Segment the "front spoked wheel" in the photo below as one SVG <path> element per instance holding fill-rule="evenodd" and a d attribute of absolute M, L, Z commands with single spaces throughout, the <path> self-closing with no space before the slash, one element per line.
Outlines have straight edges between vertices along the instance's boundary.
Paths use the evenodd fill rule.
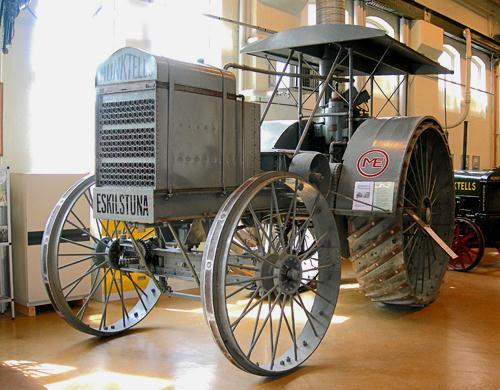
<path fill-rule="evenodd" d="M 308 358 L 320 344 L 330 324 L 336 304 L 340 285 L 340 259 L 337 229 L 332 215 L 324 198 L 312 185 L 295 175 L 282 172 L 266 172 L 250 179 L 231 194 L 217 214 L 208 237 L 203 257 L 202 293 L 206 318 L 218 345 L 229 360 L 244 371 L 259 375 L 272 376 L 286 373 L 296 368 Z M 234 271 L 242 267 L 246 273 Z"/>
<path fill-rule="evenodd" d="M 159 298 L 160 293 L 153 280 L 143 273 L 138 273 L 127 266 L 134 261 L 133 255 L 124 256 L 124 242 L 131 241 L 130 233 L 143 245 L 149 240 L 155 240 L 156 231 L 151 229 L 140 232 L 133 228 L 127 228 L 123 223 L 116 221 L 104 221 L 92 218 L 92 189 L 94 185 L 94 176 L 87 176 L 79 181 L 64 194 L 53 210 L 45 228 L 42 244 L 42 271 L 44 283 L 55 310 L 72 326 L 77 330 L 98 336 L 111 336 L 129 329 L 145 318 L 152 309 Z"/>

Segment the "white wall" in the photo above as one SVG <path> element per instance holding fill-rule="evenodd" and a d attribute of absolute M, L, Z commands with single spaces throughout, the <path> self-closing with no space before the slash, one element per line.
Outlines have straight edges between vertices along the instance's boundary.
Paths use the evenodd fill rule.
<path fill-rule="evenodd" d="M 97 63 L 125 44 L 152 50 L 155 54 L 180 56 L 192 61 L 200 57 L 217 66 L 237 60 L 237 27 L 231 24 L 199 18 L 188 11 L 200 0 L 158 0 L 154 10 L 151 4 L 136 0 L 45 0 L 41 8 L 41 0 L 33 0 L 31 7 L 40 18 L 35 19 L 24 10 L 17 19 L 13 46 L 8 54 L 3 56 L 2 72 L 5 90 L 4 101 L 4 156 L 1 163 L 11 166 L 14 172 L 55 173 L 76 173 L 90 171 L 93 165 L 94 101 L 93 74 Z M 492 19 L 487 8 L 489 1 L 479 0 L 477 10 L 471 10 L 464 0 L 422 1 L 424 4 L 461 21 L 470 21 L 474 27 L 486 33 L 498 31 L 498 17 Z M 409 113 L 413 115 L 432 114 L 444 123 L 444 111 L 437 81 L 416 77 L 410 82 Z M 490 96 L 486 116 L 469 115 L 469 155 L 481 155 L 481 167 L 486 168 L 493 164 L 492 146 L 493 100 Z M 270 7 L 256 0 L 248 0 L 252 11 L 249 22 L 271 29 L 281 30 L 307 24 L 307 6 L 299 13 L 290 13 Z M 237 0 L 207 0 L 210 12 L 234 19 L 238 17 Z M 460 160 L 462 132 L 461 127 L 450 131 L 450 142 L 457 169 Z M 268 89 L 267 77 L 251 75 L 247 80 L 246 88 L 259 90 L 265 94 Z M 269 118 L 296 118 L 296 108 L 274 105 Z M 52 27 L 40 32 L 40 21 L 47 12 L 54 12 Z M 489 68 L 489 59 L 482 56 L 487 65 L 487 89 L 492 90 L 492 75 Z M 462 54 L 462 70 L 465 66 L 463 45 L 452 43 Z M 248 60 L 251 65 L 267 66 L 262 60 Z M 448 112 L 448 122 L 459 116 L 457 112 Z M 394 111 L 388 106 L 381 115 L 393 115 Z M 397 23 L 392 16 L 386 19 L 397 29 Z M 282 97 L 281 102 L 293 104 L 293 99 Z M 96 16 L 91 16 L 101 3 L 103 7 Z M 167 11 L 168 3 L 172 6 L 176 2 L 182 4 Z M 497 150 L 497 163 L 500 163 L 500 144 Z M 375 98 L 375 108 L 379 107 L 381 99 Z M 75 22 L 75 15 L 80 15 L 80 22 Z M 174 19 L 166 24 L 167 16 Z M 206 34 L 198 34 L 201 28 Z M 260 38 L 264 35 L 252 33 Z"/>
<path fill-rule="evenodd" d="M 94 105 L 95 99 L 94 78 L 96 66 L 119 48 L 127 45 L 152 51 L 157 54 L 193 62 L 202 57 L 208 63 L 221 66 L 221 52 L 226 49 L 233 50 L 233 36 L 225 34 L 227 29 L 209 23 L 208 19 L 201 16 L 201 11 L 206 12 L 199 0 L 161 0 L 152 4 L 139 0 L 33 0 L 31 6 L 36 18 L 27 11 L 22 11 L 16 20 L 14 40 L 9 54 L 3 56 L 4 106 L 4 156 L 1 163 L 11 166 L 13 172 L 26 173 L 82 173 L 92 171 L 94 162 Z M 220 39 L 210 40 L 213 34 Z"/>

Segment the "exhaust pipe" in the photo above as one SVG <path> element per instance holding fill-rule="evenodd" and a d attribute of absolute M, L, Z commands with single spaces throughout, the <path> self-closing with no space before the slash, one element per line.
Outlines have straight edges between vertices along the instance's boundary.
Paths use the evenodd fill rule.
<path fill-rule="evenodd" d="M 316 24 L 345 24 L 345 0 L 316 0 Z"/>

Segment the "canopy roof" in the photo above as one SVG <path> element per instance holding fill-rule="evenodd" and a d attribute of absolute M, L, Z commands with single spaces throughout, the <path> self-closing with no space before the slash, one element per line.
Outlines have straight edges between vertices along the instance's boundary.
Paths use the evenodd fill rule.
<path fill-rule="evenodd" d="M 240 52 L 285 62 L 290 53 L 290 49 L 295 51 L 290 63 L 295 65 L 298 61 L 298 54 L 303 53 L 305 60 L 312 65 L 318 65 L 321 58 L 325 56 L 333 61 L 339 50 L 353 48 L 353 69 L 355 74 L 371 74 L 371 73 L 386 50 L 387 52 L 374 75 L 432 74 L 454 73 L 439 64 L 402 43 L 390 37 L 381 30 L 359 26 L 344 24 L 325 24 L 319 25 L 295 28 L 274 34 L 266 38 L 250 44 L 243 48 Z M 338 67 L 342 74 L 347 73 L 348 62 L 346 58 Z M 344 58 L 343 53 L 340 58 Z"/>

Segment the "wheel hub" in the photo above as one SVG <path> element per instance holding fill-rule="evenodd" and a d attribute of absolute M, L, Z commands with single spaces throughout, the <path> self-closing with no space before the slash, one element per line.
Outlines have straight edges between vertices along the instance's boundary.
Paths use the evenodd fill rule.
<path fill-rule="evenodd" d="M 115 269 L 119 269 L 120 267 L 120 260 L 122 257 L 123 253 L 123 249 L 121 245 L 121 241 L 118 237 L 118 239 L 113 240 L 107 249 L 107 261 L 111 268 Z"/>
<path fill-rule="evenodd" d="M 118 238 L 113 240 L 101 251 L 106 253 L 102 258 L 112 269 L 118 270 L 122 267 L 127 266 L 132 263 L 136 263 L 138 261 L 138 257 L 130 240 L 123 238 Z M 143 247 L 143 250 L 147 257 L 148 249 L 144 242 L 140 240 L 136 240 L 136 244 Z"/>
<path fill-rule="evenodd" d="M 430 198 L 426 196 L 422 199 L 420 207 L 421 207 L 420 212 L 420 216 L 424 221 L 425 223 L 430 225 L 432 221 L 432 203 Z"/>
<path fill-rule="evenodd" d="M 302 266 L 301 262 L 297 256 L 293 255 L 287 255 L 281 260 L 279 264 L 279 273 L 278 290 L 283 293 L 290 295 L 295 294 L 300 287 L 302 278 Z"/>
<path fill-rule="evenodd" d="M 289 254 L 271 254 L 266 257 L 266 262 L 261 263 L 257 277 L 264 279 L 257 282 L 257 286 L 261 291 L 262 295 L 274 288 L 276 288 L 277 292 L 289 295 L 295 294 L 300 289 L 302 278 L 302 264 L 297 255 Z"/>
<path fill-rule="evenodd" d="M 96 266 L 100 266 L 107 261 L 108 255 L 107 257 L 108 250 L 109 252 L 109 243 L 111 240 L 105 237 L 95 243 L 94 248 L 95 253 L 101 253 L 100 255 L 96 255 L 92 260 Z M 106 253 L 106 254 L 102 254 L 102 253 Z"/>

